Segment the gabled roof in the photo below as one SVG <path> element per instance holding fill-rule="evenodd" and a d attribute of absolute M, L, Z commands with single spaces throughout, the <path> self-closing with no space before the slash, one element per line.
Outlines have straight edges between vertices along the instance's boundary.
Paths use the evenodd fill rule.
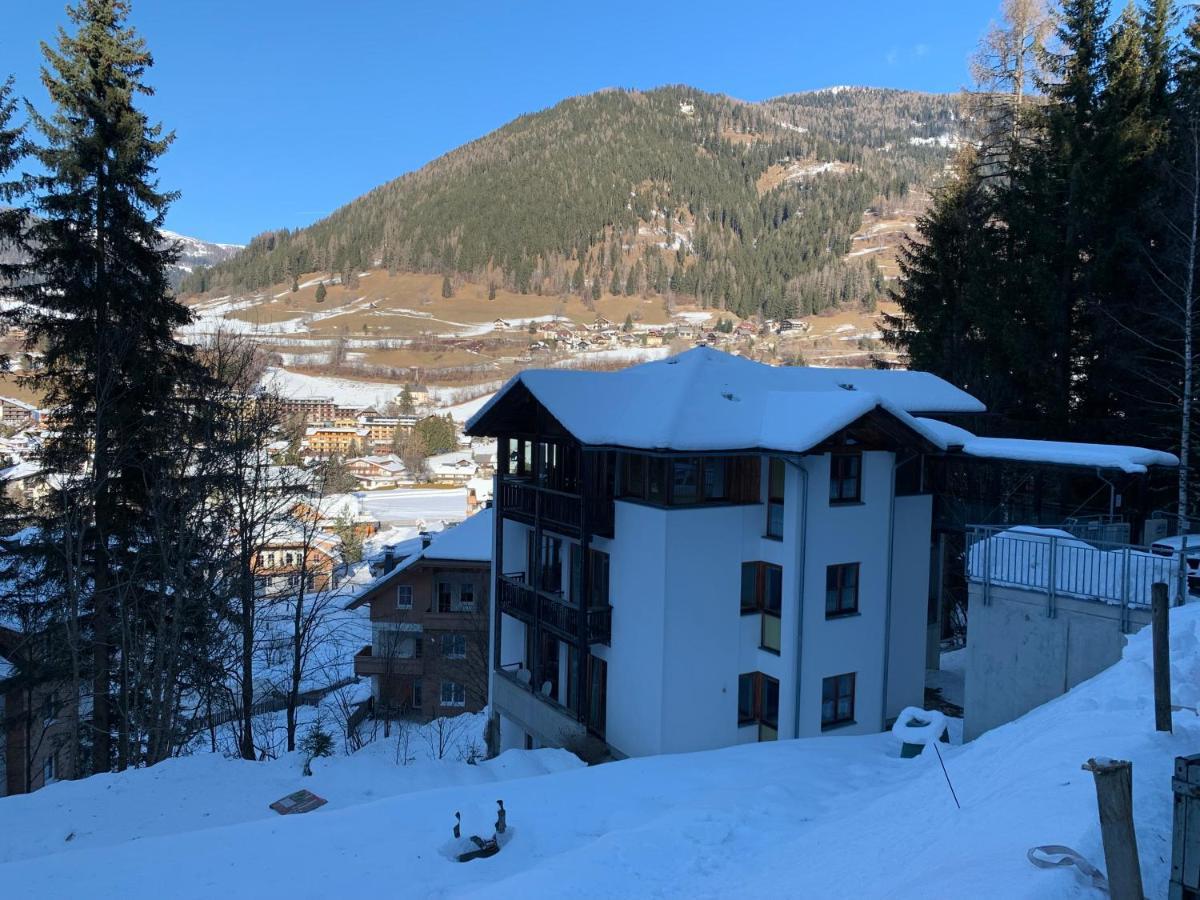
<path fill-rule="evenodd" d="M 380 577 L 349 604 L 347 608 L 354 608 L 365 603 L 370 593 L 387 584 L 397 576 L 422 561 L 454 561 L 484 563 L 491 560 L 493 553 L 493 509 L 485 508 L 456 526 L 449 527 L 435 535 L 429 544 L 420 551 L 405 559 L 393 569 Z"/>
<path fill-rule="evenodd" d="M 916 411 L 972 412 L 984 410 L 980 401 L 929 373 L 892 370 L 824 369 L 770 366 L 707 348 L 697 348 L 676 356 L 614 372 L 585 372 L 562 370 L 526 370 L 515 377 L 467 422 L 466 434 L 489 435 L 488 417 L 504 397 L 520 385 L 567 431 L 583 444 L 648 449 L 703 451 L 759 449 L 804 453 L 835 433 L 877 410 L 897 420 L 918 439 L 940 449 L 944 446 L 936 434 L 909 414 Z"/>

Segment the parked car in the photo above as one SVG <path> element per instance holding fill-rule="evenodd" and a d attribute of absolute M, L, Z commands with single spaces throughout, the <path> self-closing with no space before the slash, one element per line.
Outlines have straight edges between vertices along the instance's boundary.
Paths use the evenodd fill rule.
<path fill-rule="evenodd" d="M 1189 593 L 1200 593 L 1200 534 L 1190 534 L 1188 535 L 1163 538 L 1151 544 L 1151 551 L 1158 555 L 1178 557 L 1182 549 L 1185 553 L 1188 569 L 1188 583 Z"/>

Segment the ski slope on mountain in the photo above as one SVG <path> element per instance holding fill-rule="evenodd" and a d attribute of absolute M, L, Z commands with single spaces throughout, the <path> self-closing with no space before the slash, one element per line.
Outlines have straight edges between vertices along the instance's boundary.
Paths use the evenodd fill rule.
<path fill-rule="evenodd" d="M 1092 778 L 1079 767 L 1091 756 L 1126 758 L 1134 762 L 1134 805 L 1146 894 L 1164 897 L 1169 874 L 1172 759 L 1197 748 L 1200 722 L 1193 711 L 1176 712 L 1173 736 L 1154 733 L 1149 630 L 1131 638 L 1123 661 L 1063 697 L 965 746 L 941 748 L 961 809 L 957 808 L 933 751 L 904 761 L 892 735 L 798 740 L 571 769 L 561 753 L 513 751 L 484 766 L 442 763 L 434 771 L 415 766 L 388 771 L 386 745 L 318 766 L 316 778 L 301 778 L 295 760 L 268 764 L 188 759 L 153 769 L 52 787 L 26 798 L 0 800 L 0 834 L 22 834 L 16 845 L 35 849 L 0 856 L 0 881 L 17 896 L 161 897 L 512 896 L 735 896 L 1048 898 L 1097 896 L 1070 870 L 1037 870 L 1025 860 L 1030 846 L 1066 843 L 1104 869 Z M 464 864 L 452 861 L 450 831 L 455 810 L 492 810 L 496 799 L 506 802 L 509 841 L 497 856 Z M 1194 709 L 1200 699 L 1200 603 L 1172 612 L 1174 703 Z M 328 806 L 306 815 L 278 819 L 263 809 L 276 794 L 307 786 L 331 800 Z M 106 820 L 92 825 L 112 840 L 68 836 L 82 797 L 103 798 Z M 239 814 L 199 815 L 204 803 L 238 803 Z M 174 825 L 156 830 L 133 826 L 156 815 L 170 817 Z M 499 780 L 496 767 L 527 776 Z"/>

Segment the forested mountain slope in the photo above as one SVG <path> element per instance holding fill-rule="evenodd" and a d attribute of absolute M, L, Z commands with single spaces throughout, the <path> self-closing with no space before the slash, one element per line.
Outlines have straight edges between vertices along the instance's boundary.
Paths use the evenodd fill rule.
<path fill-rule="evenodd" d="M 939 177 L 956 141 L 956 97 L 876 89 L 834 89 L 748 103 L 675 85 L 646 92 L 612 90 L 566 100 L 547 110 L 529 114 L 367 194 L 306 229 L 263 233 L 243 253 L 213 268 L 195 271 L 183 284 L 185 292 L 238 291 L 289 281 L 302 272 L 325 271 L 349 276 L 376 265 L 390 270 L 443 273 L 525 292 L 599 297 L 602 292 L 680 295 L 739 313 L 804 314 L 846 301 L 871 302 L 881 294 L 882 279 L 871 260 L 845 257 L 866 210 L 901 204 Z"/>

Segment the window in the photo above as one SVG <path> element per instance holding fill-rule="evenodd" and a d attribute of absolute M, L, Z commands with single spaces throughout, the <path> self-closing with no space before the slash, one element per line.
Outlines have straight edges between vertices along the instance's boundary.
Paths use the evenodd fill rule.
<path fill-rule="evenodd" d="M 440 639 L 441 645 L 441 655 L 446 658 L 455 659 L 464 659 L 466 655 L 466 635 L 446 633 L 441 635 Z"/>
<path fill-rule="evenodd" d="M 474 608 L 474 583 L 461 583 L 459 591 L 459 606 L 463 609 L 470 610 Z"/>
<path fill-rule="evenodd" d="M 407 610 L 412 609 L 413 599 L 413 589 L 411 585 L 398 585 L 396 588 L 396 608 L 402 610 Z"/>
<path fill-rule="evenodd" d="M 672 473 L 671 494 L 671 503 L 676 504 L 695 504 L 700 498 L 699 471 L 699 460 L 693 458 L 673 459 L 670 464 Z"/>
<path fill-rule="evenodd" d="M 538 587 L 543 590 L 555 593 L 562 593 L 562 539 L 543 534 L 542 538 L 539 580 Z"/>
<path fill-rule="evenodd" d="M 451 612 L 453 600 L 453 587 L 451 583 L 447 582 L 438 582 L 436 587 L 437 595 L 437 611 L 440 613 L 446 613 Z"/>
<path fill-rule="evenodd" d="M 443 707 L 466 706 L 465 689 L 463 685 L 452 681 L 443 681 L 441 684 L 441 704 Z"/>
<path fill-rule="evenodd" d="M 762 611 L 777 615 L 781 612 L 782 589 L 782 569 L 778 566 L 762 562 L 748 562 L 742 564 L 741 612 L 752 613 Z"/>
<path fill-rule="evenodd" d="M 734 457 L 714 456 L 692 457 L 657 457 L 634 453 L 621 453 L 618 458 L 620 479 L 617 497 L 663 505 L 687 506 L 702 503 L 758 503 L 760 494 L 760 477 L 759 456 Z"/>
<path fill-rule="evenodd" d="M 738 711 L 738 722 L 739 726 L 752 724 L 757 721 L 757 673 L 747 673 L 739 676 Z"/>
<path fill-rule="evenodd" d="M 848 673 L 823 679 L 822 710 L 821 724 L 823 729 L 854 722 L 854 696 L 856 673 Z"/>
<path fill-rule="evenodd" d="M 58 709 L 58 700 L 56 692 L 51 692 L 44 697 L 42 707 L 43 727 L 48 727 L 53 724 L 57 717 Z"/>
<path fill-rule="evenodd" d="M 601 607 L 608 606 L 610 602 L 609 593 L 609 553 L 589 548 L 589 556 L 591 567 L 590 576 L 589 607 Z"/>
<path fill-rule="evenodd" d="M 726 480 L 726 469 L 728 462 L 725 458 L 708 457 L 702 460 L 702 477 L 703 499 L 707 501 L 723 501 L 727 499 Z"/>
<path fill-rule="evenodd" d="M 769 460 L 768 473 L 768 491 L 766 536 L 774 538 L 782 538 L 783 534 L 785 478 L 785 465 L 782 459 L 773 457 Z"/>
<path fill-rule="evenodd" d="M 54 781 L 57 776 L 57 752 L 52 752 L 45 759 L 43 765 L 43 782 L 47 785 Z"/>
<path fill-rule="evenodd" d="M 738 726 L 759 725 L 759 740 L 773 740 L 777 737 L 779 704 L 779 684 L 778 680 L 759 672 L 740 674 L 738 689 Z"/>
<path fill-rule="evenodd" d="M 861 453 L 835 453 L 831 455 L 830 470 L 830 504 L 855 503 L 861 501 L 861 468 L 862 458 Z"/>
<path fill-rule="evenodd" d="M 826 591 L 826 619 L 855 614 L 859 611 L 858 595 L 859 579 L 859 562 L 827 566 Z"/>
<path fill-rule="evenodd" d="M 415 708 L 421 708 L 423 705 L 423 684 L 421 679 L 416 679 L 412 682 L 411 701 L 411 705 Z"/>

